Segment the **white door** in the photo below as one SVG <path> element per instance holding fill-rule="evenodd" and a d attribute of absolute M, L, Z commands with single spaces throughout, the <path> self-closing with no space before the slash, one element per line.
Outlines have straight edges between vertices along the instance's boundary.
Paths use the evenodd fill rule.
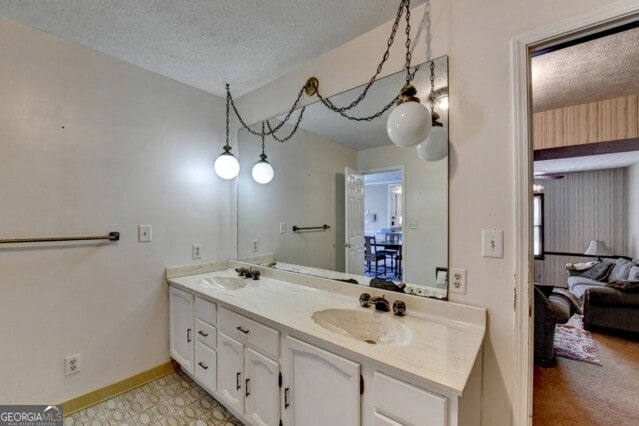
<path fill-rule="evenodd" d="M 279 376 L 280 369 L 278 363 L 260 354 L 249 348 L 245 350 L 245 377 L 244 381 L 245 393 L 245 415 L 250 418 L 251 423 L 255 425 L 278 425 L 280 420 Z"/>
<path fill-rule="evenodd" d="M 182 369 L 192 374 L 194 370 L 193 317 L 193 312 L 194 300 L 192 295 L 171 286 L 169 290 L 170 328 L 170 354 L 173 359 L 179 363 Z"/>
<path fill-rule="evenodd" d="M 234 408 L 240 413 L 244 413 L 244 370 L 244 347 L 241 343 L 219 331 L 218 338 L 217 362 L 218 370 L 218 390 L 221 394 L 225 404 L 228 404 Z"/>
<path fill-rule="evenodd" d="M 346 272 L 351 274 L 364 275 L 364 183 L 363 174 L 358 173 L 354 170 L 347 167 L 345 170 L 345 228 L 346 240 L 345 244 L 346 266 Z"/>
<path fill-rule="evenodd" d="M 291 337 L 287 336 L 285 342 L 285 363 L 283 367 L 284 386 L 282 400 L 282 407 L 283 419 L 288 426 L 296 425 L 301 426 L 354 426 L 360 424 L 360 366 L 356 363 Z"/>

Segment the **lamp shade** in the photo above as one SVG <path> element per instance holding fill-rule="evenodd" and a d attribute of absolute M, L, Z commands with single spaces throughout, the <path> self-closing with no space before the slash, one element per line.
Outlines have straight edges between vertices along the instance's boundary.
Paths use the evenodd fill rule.
<path fill-rule="evenodd" d="M 257 183 L 264 184 L 269 183 L 273 179 L 274 175 L 274 170 L 272 166 L 265 160 L 259 160 L 253 167 L 251 173 L 253 178 Z"/>
<path fill-rule="evenodd" d="M 387 125 L 387 132 L 389 137 L 394 144 L 403 147 L 412 147 L 421 143 L 428 135 L 431 130 L 432 122 L 430 113 L 427 107 L 419 102 L 412 101 L 402 103 L 393 109 L 388 118 Z"/>
<path fill-rule="evenodd" d="M 605 256 L 612 255 L 611 250 L 607 246 L 605 242 L 600 240 L 592 240 L 584 254 L 594 256 Z"/>
<path fill-rule="evenodd" d="M 422 159 L 426 161 L 438 161 L 446 157 L 448 152 L 448 134 L 447 129 L 441 126 L 433 126 L 427 138 L 416 147 L 417 155 Z"/>
<path fill-rule="evenodd" d="M 214 168 L 217 175 L 222 178 L 229 180 L 234 178 L 239 174 L 240 166 L 238 161 L 229 151 L 225 151 L 217 158 L 214 164 Z"/>

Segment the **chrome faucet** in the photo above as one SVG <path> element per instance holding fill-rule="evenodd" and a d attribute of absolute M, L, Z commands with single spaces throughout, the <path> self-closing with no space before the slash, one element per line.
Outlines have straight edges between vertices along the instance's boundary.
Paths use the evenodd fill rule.
<path fill-rule="evenodd" d="M 373 297 L 368 293 L 362 293 L 359 298 L 360 306 L 367 308 L 374 304 L 376 310 L 384 312 L 388 312 L 392 309 L 390 303 L 383 295 L 380 297 Z M 394 314 L 398 316 L 404 316 L 406 313 L 406 303 L 400 300 L 396 300 L 392 306 Z"/>
<path fill-rule="evenodd" d="M 254 270 L 251 268 L 236 268 L 236 271 L 240 277 L 251 278 L 254 280 L 259 280 L 259 278 L 261 274 L 259 270 Z"/>

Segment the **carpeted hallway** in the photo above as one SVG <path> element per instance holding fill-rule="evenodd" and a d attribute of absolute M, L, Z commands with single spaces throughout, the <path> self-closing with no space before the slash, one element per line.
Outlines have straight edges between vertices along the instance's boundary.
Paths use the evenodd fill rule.
<path fill-rule="evenodd" d="M 550 368 L 534 367 L 533 424 L 537 426 L 551 425 L 555 426 L 600 425 L 639 425 L 639 340 L 633 340 L 593 331 L 592 334 L 597 346 L 602 366 L 558 357 L 555 365 Z"/>

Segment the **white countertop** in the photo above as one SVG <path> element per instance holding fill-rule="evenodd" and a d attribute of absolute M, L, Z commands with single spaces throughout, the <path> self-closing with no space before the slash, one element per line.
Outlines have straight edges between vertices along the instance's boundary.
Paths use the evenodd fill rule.
<path fill-rule="evenodd" d="M 259 280 L 246 280 L 246 287 L 234 290 L 213 288 L 204 282 L 204 278 L 219 277 L 237 277 L 234 267 L 242 264 L 231 261 L 183 268 L 167 269 L 167 278 L 171 284 L 193 292 L 206 298 L 225 304 L 241 313 L 276 324 L 282 331 L 326 343 L 329 348 L 337 347 L 353 354 L 355 358 L 366 359 L 399 373 L 413 376 L 418 380 L 441 390 L 461 395 L 480 350 L 485 332 L 485 309 L 402 294 L 389 292 L 315 277 L 305 277 L 297 274 L 260 268 L 262 275 Z M 384 293 L 391 304 L 396 299 L 404 300 L 407 305 L 407 315 L 403 317 L 395 316 L 390 312 L 379 315 L 388 315 L 406 325 L 412 333 L 412 340 L 405 346 L 386 344 L 373 345 L 334 333 L 315 323 L 311 316 L 316 311 L 333 308 L 368 310 L 359 306 L 358 295 L 364 291 L 377 295 Z"/>

